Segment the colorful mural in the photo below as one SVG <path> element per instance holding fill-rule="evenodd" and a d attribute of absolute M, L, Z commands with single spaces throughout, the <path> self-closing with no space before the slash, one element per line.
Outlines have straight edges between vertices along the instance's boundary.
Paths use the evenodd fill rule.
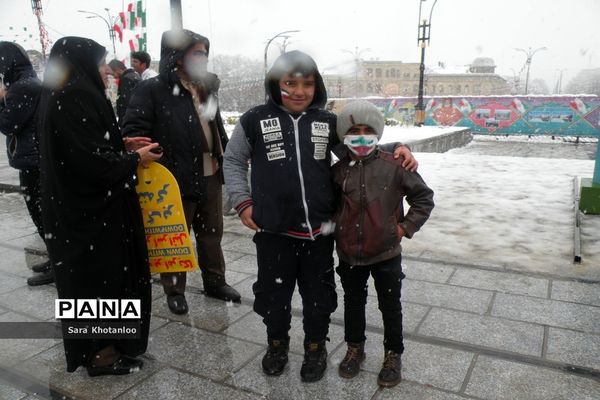
<path fill-rule="evenodd" d="M 499 96 L 477 97 L 472 96 L 424 97 L 426 116 L 425 125 L 463 126 L 471 128 L 473 133 L 484 134 L 552 135 L 559 136 L 593 136 L 600 137 L 600 97 L 591 95 L 573 96 Z M 414 107 L 417 101 L 416 97 L 396 97 L 394 98 L 367 98 L 371 102 L 380 107 L 386 118 L 402 125 L 412 125 L 414 121 Z M 328 106 L 336 112 L 350 99 L 336 101 Z"/>

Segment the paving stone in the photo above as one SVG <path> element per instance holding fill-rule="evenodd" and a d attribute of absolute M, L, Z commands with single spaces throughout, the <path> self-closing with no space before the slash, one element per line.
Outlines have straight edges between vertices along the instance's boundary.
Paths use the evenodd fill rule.
<path fill-rule="evenodd" d="M 592 284 L 576 282 L 554 280 L 552 284 L 552 290 L 551 297 L 552 299 L 586 304 L 600 306 L 600 284 Z"/>
<path fill-rule="evenodd" d="M 229 266 L 227 266 L 225 276 L 227 284 L 232 286 L 239 282 L 240 282 L 249 277 L 249 275 L 244 273 L 233 271 L 229 269 Z M 197 270 L 187 274 L 187 278 L 186 285 L 189 286 L 195 287 L 199 289 L 203 289 L 203 282 L 202 275 L 200 270 Z"/>
<path fill-rule="evenodd" d="M 262 317 L 253 312 L 232 325 L 224 331 L 226 335 L 246 340 L 266 346 L 267 340 L 266 327 L 262 321 Z M 290 351 L 299 354 L 304 354 L 303 342 L 304 340 L 304 332 L 302 326 L 302 318 L 293 316 L 291 323 L 291 328 L 289 332 L 290 338 Z M 330 324 L 328 336 L 330 340 L 327 344 L 327 348 L 331 351 L 337 347 L 344 339 L 343 327 L 335 324 Z"/>
<path fill-rule="evenodd" d="M 400 399 L 411 400 L 461 400 L 466 398 L 455 394 L 438 390 L 430 387 L 421 385 L 405 380 L 403 380 L 399 385 L 393 388 L 384 390 L 381 391 L 376 398 L 378 400 L 396 400 Z"/>
<path fill-rule="evenodd" d="M 20 277 L 24 283 L 26 278 L 32 276 L 31 265 L 45 261 L 46 257 L 35 256 L 26 254 L 24 251 L 19 251 L 11 249 L 0 251 L 0 272 L 5 276 L 9 275 L 15 277 Z"/>
<path fill-rule="evenodd" d="M 365 372 L 360 374 L 352 380 L 345 380 L 339 377 L 336 366 L 329 362 L 325 375 L 320 381 L 312 383 L 302 383 L 300 376 L 300 369 L 302 361 L 302 356 L 290 353 L 289 362 L 281 376 L 277 377 L 268 376 L 263 373 L 261 365 L 262 353 L 244 367 L 225 382 L 235 386 L 261 394 L 268 399 L 276 400 L 283 399 L 305 400 L 326 399 L 330 400 L 365 399 L 371 399 L 378 388 L 376 375 Z"/>
<path fill-rule="evenodd" d="M 144 362 L 144 366 L 138 371 L 132 374 L 117 376 L 103 376 L 90 378 L 85 368 L 80 367 L 73 373 L 67 372 L 63 345 L 60 344 L 31 358 L 15 367 L 21 373 L 44 385 L 52 388 L 60 393 L 67 394 L 71 397 L 93 400 L 101 400 L 112 399 L 150 375 L 158 369 L 156 362 L 145 356 L 140 357 Z"/>
<path fill-rule="evenodd" d="M 188 291 L 185 296 L 189 307 L 189 314 L 179 315 L 171 313 L 166 302 L 166 297 L 158 300 L 154 301 L 152 306 L 153 314 L 174 321 L 184 322 L 195 327 L 201 328 L 216 332 L 222 331 L 237 320 L 252 311 L 251 307 L 241 304 L 226 302 L 216 299 L 210 298 L 202 294 L 193 293 Z"/>
<path fill-rule="evenodd" d="M 505 318 L 571 329 L 575 329 L 595 333 L 600 333 L 600 307 L 582 305 L 552 300 L 505 294 L 497 294 L 492 311 L 492 315 Z"/>
<path fill-rule="evenodd" d="M 403 289 L 402 296 L 404 300 L 411 302 L 428 305 L 438 306 L 481 314 L 485 313 L 492 297 L 492 293 L 488 291 L 441 284 L 410 280 L 403 281 Z"/>
<path fill-rule="evenodd" d="M 0 296 L 0 304 L 4 307 L 20 313 L 26 314 L 41 320 L 54 320 L 55 314 L 54 306 L 57 295 L 56 287 L 47 285 L 33 287 L 27 286 L 23 286 Z"/>
<path fill-rule="evenodd" d="M 245 255 L 228 264 L 227 265 L 228 270 L 246 273 L 247 274 L 257 275 L 258 270 L 257 261 L 256 255 Z"/>
<path fill-rule="evenodd" d="M 479 356 L 466 389 L 466 394 L 486 399 L 511 400 L 517 399 L 538 400 L 595 400 L 600 398 L 600 386 L 597 381 L 569 374 L 546 368 L 518 363 L 484 356 Z"/>
<path fill-rule="evenodd" d="M 548 347 L 546 356 L 548 359 L 562 362 L 578 366 L 582 366 L 595 369 L 600 371 L 600 335 L 591 334 L 578 332 L 556 328 L 549 328 L 548 339 Z"/>
<path fill-rule="evenodd" d="M 153 301 L 163 297 L 165 294 L 162 285 L 159 283 L 152 283 L 152 299 Z"/>
<path fill-rule="evenodd" d="M 507 293 L 518 294 L 546 298 L 547 296 L 548 280 L 530 277 L 524 275 L 493 271 L 480 270 L 474 269 L 458 268 L 456 272 L 452 277 L 449 283 L 454 285 L 470 287 Z"/>
<path fill-rule="evenodd" d="M 258 354 L 263 352 L 266 347 L 222 335 L 215 334 L 178 323 L 173 322 L 151 333 L 148 355 L 154 357 L 160 362 L 166 363 L 174 367 L 215 380 L 223 380 Z"/>
<path fill-rule="evenodd" d="M 408 279 L 421 280 L 440 283 L 445 283 L 455 270 L 455 267 L 443 264 L 404 259 L 402 262 L 403 266 L 403 271 Z"/>
<path fill-rule="evenodd" d="M 263 398 L 258 395 L 242 391 L 220 384 L 218 384 L 206 379 L 171 369 L 166 369 L 158 372 L 151 377 L 145 382 L 133 388 L 117 399 L 130 400 L 140 399 L 183 400 L 212 399 L 245 400 L 260 399 Z"/>
<path fill-rule="evenodd" d="M 240 236 L 239 238 L 226 244 L 222 245 L 223 250 L 230 250 L 246 254 L 251 254 L 256 255 L 256 249 L 255 245 L 249 237 Z"/>
<path fill-rule="evenodd" d="M 459 391 L 474 354 L 404 339 L 405 350 L 402 359 L 402 377 L 406 379 L 427 385 L 449 390 Z M 367 340 L 365 344 L 366 359 L 361 366 L 361 370 L 378 374 L 382 366 L 384 356 L 383 335 L 366 332 Z M 347 348 L 344 344 L 330 356 L 331 363 L 337 368 L 345 355 Z"/>
<path fill-rule="evenodd" d="M 442 309 L 434 307 L 428 315 L 419 329 L 418 333 L 423 335 L 442 338 L 512 352 L 541 357 L 544 329 L 541 325 L 536 325 L 528 323 L 513 321 L 486 316 L 481 316 L 463 312 Z"/>
<path fill-rule="evenodd" d="M 23 277 L 18 277 L 6 274 L 2 274 L 0 281 L 0 295 L 7 293 L 12 292 L 18 289 L 23 289 L 27 287 L 26 279 Z"/>
<path fill-rule="evenodd" d="M 54 346 L 61 341 L 57 339 L 2 339 L 0 342 L 0 365 L 11 367 L 20 362 L 29 358 Z M 0 323 L 5 322 L 40 322 L 40 320 L 27 316 L 11 312 L 0 315 Z"/>
<path fill-rule="evenodd" d="M 229 250 L 227 250 L 223 249 L 223 253 L 226 266 L 230 263 L 246 255 L 246 254 L 240 252 Z"/>
<path fill-rule="evenodd" d="M 154 315 L 151 316 L 150 325 L 150 332 L 151 332 L 165 325 L 170 322 L 170 320 Z"/>
<path fill-rule="evenodd" d="M 27 393 L 21 391 L 5 383 L 0 381 L 0 399 L 7 400 L 21 400 L 28 396 Z"/>

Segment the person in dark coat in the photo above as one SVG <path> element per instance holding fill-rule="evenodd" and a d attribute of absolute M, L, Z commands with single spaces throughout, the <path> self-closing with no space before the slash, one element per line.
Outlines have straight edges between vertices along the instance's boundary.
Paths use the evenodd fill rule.
<path fill-rule="evenodd" d="M 108 64 L 112 71 L 114 76 L 118 81 L 118 88 L 116 104 L 116 112 L 120 126 L 122 125 L 127 105 L 134 89 L 141 80 L 140 76 L 131 68 L 127 69 L 125 65 L 120 60 L 113 59 Z"/>
<path fill-rule="evenodd" d="M 219 82 L 217 76 L 206 71 L 210 41 L 205 37 L 187 30 L 165 32 L 162 38 L 159 76 L 141 82 L 136 88 L 128 106 L 123 123 L 123 136 L 147 136 L 160 143 L 164 150 L 164 157 L 160 160 L 176 178 L 181 192 L 183 206 L 188 228 L 192 228 L 196 239 L 199 265 L 201 269 L 205 294 L 226 301 L 240 301 L 240 294 L 227 284 L 225 278 L 225 264 L 221 244 L 223 232 L 222 175 L 222 156 L 228 141 L 219 110 L 217 97 Z M 186 283 L 186 272 L 175 273 L 162 273 L 161 278 L 169 308 L 173 313 L 182 314 L 189 312 L 184 294 Z"/>
<path fill-rule="evenodd" d="M 55 266 L 56 285 L 60 299 L 139 299 L 141 304 L 141 334 L 139 339 L 64 339 L 64 345 L 68 372 L 72 372 L 82 365 L 86 367 L 90 376 L 113 374 L 127 374 L 142 366 L 142 362 L 135 357 L 145 352 L 148 339 L 151 303 L 151 283 L 141 211 L 135 189 L 137 164 L 158 159 L 160 155 L 151 152 L 158 144 L 149 142 L 148 137 L 123 141 L 111 105 L 105 93 L 108 70 L 105 60 L 106 49 L 92 40 L 76 37 L 66 37 L 57 40 L 51 51 L 44 81 L 45 87 L 40 104 L 41 170 L 43 221 L 50 257 Z"/>
<path fill-rule="evenodd" d="M 38 107 L 42 86 L 24 49 L 15 43 L 5 42 L 0 42 L 0 130 L 6 137 L 6 146 L 8 155 L 9 165 L 19 171 L 19 181 L 28 211 L 40 236 L 44 241 L 44 234 L 40 202 L 39 144 L 37 130 L 37 119 Z M 54 282 L 54 277 L 49 259 L 44 263 L 32 266 L 32 271 L 41 273 L 28 278 L 27 283 L 31 286 L 47 284 Z"/>

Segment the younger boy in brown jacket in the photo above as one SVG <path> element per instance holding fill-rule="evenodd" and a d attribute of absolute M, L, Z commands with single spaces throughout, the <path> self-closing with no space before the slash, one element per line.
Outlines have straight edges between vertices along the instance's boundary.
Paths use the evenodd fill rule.
<path fill-rule="evenodd" d="M 378 150 L 377 143 L 383 134 L 384 118 L 380 111 L 372 104 L 366 101 L 356 101 L 346 105 L 338 115 L 337 124 L 337 135 L 349 149 L 348 155 L 340 160 L 333 168 L 334 181 L 339 192 L 339 201 L 335 218 L 335 239 L 340 262 L 336 271 L 340 275 L 344 293 L 345 340 L 348 346 L 347 354 L 338 367 L 341 377 L 351 378 L 357 375 L 364 357 L 365 327 L 365 306 L 367 298 L 367 282 L 370 273 L 373 277 L 384 324 L 384 362 L 378 377 L 378 384 L 385 387 L 396 386 L 401 380 L 401 355 L 404 351 L 402 329 L 401 282 L 404 277 L 401 265 L 401 241 L 403 237 L 411 238 L 427 220 L 434 206 L 433 193 L 418 173 L 407 171 L 401 167 L 403 159 L 394 159 L 392 154 Z M 404 196 L 410 206 L 405 216 L 403 207 Z"/>

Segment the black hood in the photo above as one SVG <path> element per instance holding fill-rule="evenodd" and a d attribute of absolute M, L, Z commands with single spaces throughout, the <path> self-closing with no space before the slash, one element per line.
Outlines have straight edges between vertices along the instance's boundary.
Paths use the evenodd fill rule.
<path fill-rule="evenodd" d="M 3 41 L 0 44 L 0 74 L 5 85 L 8 86 L 20 79 L 31 77 L 37 77 L 32 65 L 24 49 L 20 46 L 14 43 Z"/>
<path fill-rule="evenodd" d="M 318 70 L 316 62 L 307 54 L 299 51 L 293 51 L 285 53 L 278 57 L 269 71 L 265 79 L 265 86 L 266 92 L 270 100 L 281 107 L 282 103 L 279 82 L 282 77 L 287 74 L 301 73 L 304 76 L 312 74 L 315 78 L 315 96 L 308 108 L 322 108 L 325 106 L 327 99 L 326 89 L 321 75 Z"/>
<path fill-rule="evenodd" d="M 63 37 L 54 44 L 51 50 L 44 78 L 44 85 L 48 86 L 52 89 L 60 89 L 77 84 L 83 84 L 87 86 L 91 86 L 98 90 L 103 95 L 105 91 L 105 86 L 98 70 L 99 63 L 106 56 L 106 49 L 96 42 L 90 39 L 79 37 Z"/>
<path fill-rule="evenodd" d="M 161 41 L 161 57 L 159 65 L 159 73 L 162 75 L 167 75 L 177 69 L 177 62 L 183 59 L 186 51 L 192 46 L 199 42 L 203 43 L 208 53 L 210 46 L 208 38 L 194 32 L 187 30 L 171 30 L 163 33 Z"/>

